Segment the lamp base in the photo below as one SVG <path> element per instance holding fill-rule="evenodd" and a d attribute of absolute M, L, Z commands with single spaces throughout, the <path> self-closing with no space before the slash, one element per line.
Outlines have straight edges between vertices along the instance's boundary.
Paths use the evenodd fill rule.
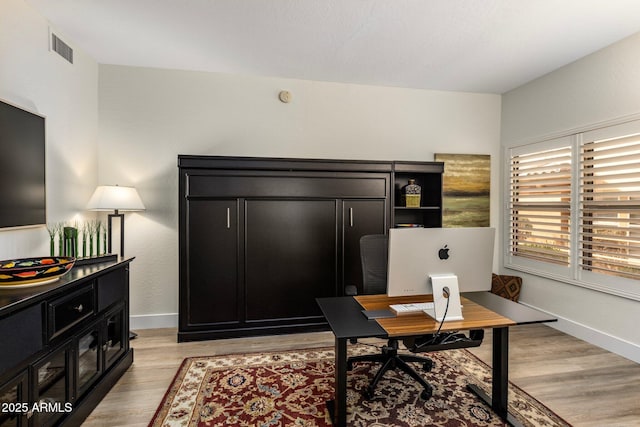
<path fill-rule="evenodd" d="M 112 223 L 114 218 L 118 218 L 120 225 L 120 248 L 119 255 L 124 258 L 124 214 L 118 212 L 117 208 L 113 214 L 108 214 L 108 227 L 107 231 L 108 235 L 108 251 L 111 252 L 112 250 Z"/>

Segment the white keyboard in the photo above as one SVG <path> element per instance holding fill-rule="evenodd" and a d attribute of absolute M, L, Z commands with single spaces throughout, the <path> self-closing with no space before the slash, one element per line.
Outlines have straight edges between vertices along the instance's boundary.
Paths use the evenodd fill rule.
<path fill-rule="evenodd" d="M 425 303 L 415 303 L 399 304 L 389 305 L 390 309 L 398 315 L 420 313 L 426 310 L 434 310 L 434 302 L 427 302 Z"/>

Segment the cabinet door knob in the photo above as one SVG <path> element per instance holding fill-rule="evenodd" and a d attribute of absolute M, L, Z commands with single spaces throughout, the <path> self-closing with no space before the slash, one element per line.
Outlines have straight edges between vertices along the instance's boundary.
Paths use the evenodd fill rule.
<path fill-rule="evenodd" d="M 73 307 L 73 310 L 78 311 L 76 312 L 83 313 L 81 312 L 85 309 L 84 308 L 82 304 L 78 304 L 80 305 Z"/>
<path fill-rule="evenodd" d="M 350 227 L 353 227 L 354 223 L 353 210 L 353 208 L 349 208 L 349 219 Z"/>
<path fill-rule="evenodd" d="M 228 230 L 229 229 L 231 228 L 230 208 L 227 208 L 226 225 Z"/>

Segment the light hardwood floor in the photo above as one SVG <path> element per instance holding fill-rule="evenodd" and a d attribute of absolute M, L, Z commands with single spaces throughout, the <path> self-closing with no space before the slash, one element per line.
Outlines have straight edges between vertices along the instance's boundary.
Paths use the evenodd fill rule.
<path fill-rule="evenodd" d="M 543 403 L 574 426 L 602 427 L 607 426 L 625 427 L 640 426 L 640 365 L 577 339 L 544 325 L 528 325 L 510 328 L 510 380 Z M 135 362 L 85 422 L 84 427 L 147 426 L 183 359 L 190 356 L 213 355 L 333 346 L 333 335 L 329 332 L 209 341 L 190 343 L 176 343 L 176 329 L 139 330 L 139 337 L 132 341 Z M 489 365 L 491 361 L 491 334 L 489 330 L 482 346 L 472 351 Z"/>

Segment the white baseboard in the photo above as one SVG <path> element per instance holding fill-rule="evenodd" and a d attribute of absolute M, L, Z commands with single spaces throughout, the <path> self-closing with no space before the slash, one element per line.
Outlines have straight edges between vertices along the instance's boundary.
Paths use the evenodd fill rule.
<path fill-rule="evenodd" d="M 615 337 L 586 325 L 564 318 L 553 313 L 548 313 L 553 316 L 557 317 L 559 321 L 547 323 L 547 325 L 563 332 L 626 358 L 640 364 L 640 346 L 636 344 L 617 337 Z M 527 304 L 523 304 L 538 310 L 541 310 L 538 308 Z"/>
<path fill-rule="evenodd" d="M 130 329 L 134 330 L 141 329 L 170 328 L 177 328 L 178 324 L 178 313 L 168 313 L 166 314 L 140 315 L 134 315 L 130 316 Z"/>

